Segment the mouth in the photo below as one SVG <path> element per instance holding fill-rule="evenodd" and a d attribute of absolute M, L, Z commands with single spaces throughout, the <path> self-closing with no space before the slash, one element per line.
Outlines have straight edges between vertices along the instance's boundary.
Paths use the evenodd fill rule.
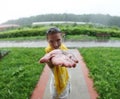
<path fill-rule="evenodd" d="M 54 49 L 59 49 L 59 47 L 54 47 Z"/>

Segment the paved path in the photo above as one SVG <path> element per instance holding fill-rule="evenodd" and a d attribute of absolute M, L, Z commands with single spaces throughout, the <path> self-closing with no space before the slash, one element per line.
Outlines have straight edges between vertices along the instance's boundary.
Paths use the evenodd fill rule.
<path fill-rule="evenodd" d="M 101 42 L 89 41 L 91 42 L 82 42 L 80 41 L 76 42 L 72 42 L 68 41 L 70 42 L 63 42 L 65 43 L 67 47 L 72 47 L 76 48 L 81 47 L 120 47 L 120 41 L 115 41 Z M 14 41 L 0 41 L 0 48 L 5 47 L 43 47 L 47 46 L 47 42 L 45 41 L 24 41 L 20 42 L 16 41 L 18 42 Z"/>
<path fill-rule="evenodd" d="M 76 55 L 77 59 L 78 57 L 79 62 L 76 67 L 77 68 L 70 68 L 69 70 L 71 75 L 71 79 L 72 89 L 71 94 L 70 94 L 68 99 L 96 99 L 97 95 L 96 91 L 93 89 L 93 82 L 90 84 L 89 82 L 91 81 L 86 80 L 86 78 L 90 80 L 90 78 L 88 76 L 88 72 L 85 72 L 83 68 L 82 57 L 81 59 L 79 52 L 75 49 L 70 50 L 70 52 L 75 54 L 73 55 Z M 31 98 L 34 99 L 51 99 L 49 86 L 51 75 L 50 73 L 49 75 L 49 79 L 47 80 L 48 82 L 46 87 L 43 93 L 39 93 L 44 95 L 41 97 L 39 96 L 35 98 Z M 90 87 L 91 85 L 91 89 Z"/>
<path fill-rule="evenodd" d="M 88 91 L 84 77 L 80 63 L 79 63 L 76 68 L 73 68 L 69 69 L 71 76 L 72 91 L 70 95 L 69 99 L 90 99 L 90 95 L 89 95 Z M 50 93 L 49 88 L 50 78 L 49 81 L 47 85 L 43 99 L 50 99 Z M 75 56 L 76 55 L 75 51 L 71 51 L 74 52 Z"/>

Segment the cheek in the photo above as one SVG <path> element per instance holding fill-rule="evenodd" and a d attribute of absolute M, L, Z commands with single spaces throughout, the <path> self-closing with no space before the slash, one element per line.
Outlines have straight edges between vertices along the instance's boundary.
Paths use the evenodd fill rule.
<path fill-rule="evenodd" d="M 49 42 L 50 46 L 54 46 L 54 43 L 53 42 Z"/>
<path fill-rule="evenodd" d="M 62 42 L 62 40 L 61 40 L 57 43 L 61 44 Z"/>
<path fill-rule="evenodd" d="M 59 41 L 58 44 L 60 46 L 62 42 L 63 41 Z"/>

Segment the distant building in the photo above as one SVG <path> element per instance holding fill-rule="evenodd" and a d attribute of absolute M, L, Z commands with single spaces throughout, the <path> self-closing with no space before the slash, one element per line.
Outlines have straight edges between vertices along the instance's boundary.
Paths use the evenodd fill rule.
<path fill-rule="evenodd" d="M 0 25 L 0 30 L 6 30 L 7 29 L 21 27 L 19 25 L 13 24 L 7 24 L 3 25 Z"/>
<path fill-rule="evenodd" d="M 73 23 L 78 24 L 88 24 L 85 22 L 79 22 L 67 21 L 53 21 L 49 22 L 33 22 L 32 25 L 44 25 L 57 24 L 75 24 Z"/>

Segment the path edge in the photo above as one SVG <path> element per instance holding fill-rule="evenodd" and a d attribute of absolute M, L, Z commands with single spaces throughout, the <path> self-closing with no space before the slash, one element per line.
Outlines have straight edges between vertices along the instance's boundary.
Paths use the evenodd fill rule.
<path fill-rule="evenodd" d="M 36 86 L 35 89 L 34 89 L 30 99 L 42 99 L 45 91 L 45 89 L 47 85 L 49 78 L 50 70 L 48 66 L 46 64 L 42 73 Z"/>
<path fill-rule="evenodd" d="M 83 74 L 88 88 L 88 91 L 90 95 L 90 99 L 97 99 L 99 96 L 97 92 L 94 87 L 94 84 L 92 78 L 89 77 L 89 70 L 86 65 L 84 61 L 82 56 L 81 55 L 78 49 L 75 50 L 79 53 L 78 57 L 79 56 L 78 58 L 80 59 L 80 63 L 82 68 Z"/>

